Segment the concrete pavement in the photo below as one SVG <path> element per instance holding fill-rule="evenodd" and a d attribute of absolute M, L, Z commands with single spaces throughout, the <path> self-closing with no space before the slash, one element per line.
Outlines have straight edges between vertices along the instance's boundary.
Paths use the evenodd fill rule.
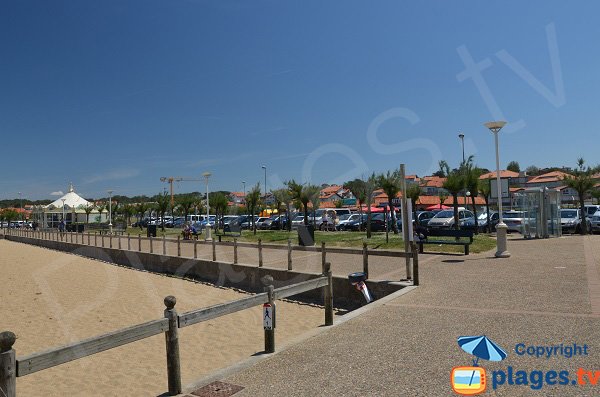
<path fill-rule="evenodd" d="M 509 247 L 512 257 L 507 259 L 493 259 L 493 252 L 462 257 L 450 256 L 436 256 L 421 265 L 421 287 L 291 347 L 235 374 L 225 377 L 222 381 L 245 387 L 235 396 L 400 396 L 453 396 L 449 380 L 452 367 L 470 365 L 472 357 L 457 346 L 457 336 L 486 334 L 508 352 L 507 360 L 499 362 L 480 361 L 481 365 L 488 371 L 488 389 L 484 395 L 513 396 L 535 395 L 542 396 L 585 396 L 600 395 L 600 381 L 594 386 L 567 386 L 543 384 L 537 391 L 536 375 L 528 380 L 529 385 L 499 385 L 492 390 L 493 371 L 525 370 L 528 377 L 534 371 L 569 371 L 570 380 L 577 380 L 577 368 L 600 371 L 600 236 L 571 236 L 558 239 L 540 240 L 512 240 Z M 534 345 L 587 344 L 589 355 L 569 358 L 558 356 L 543 358 L 516 355 L 515 346 L 520 343 Z"/>

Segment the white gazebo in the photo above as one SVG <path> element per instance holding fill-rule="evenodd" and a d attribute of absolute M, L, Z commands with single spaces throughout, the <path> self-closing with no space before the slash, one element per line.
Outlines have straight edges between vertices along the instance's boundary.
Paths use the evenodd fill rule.
<path fill-rule="evenodd" d="M 60 222 L 64 219 L 66 224 L 77 223 L 86 223 L 88 220 L 85 208 L 93 208 L 95 204 L 86 200 L 77 194 L 71 182 L 67 193 L 53 202 L 45 206 L 38 207 L 36 211 L 42 220 L 42 228 L 57 228 Z M 101 215 L 95 207 L 90 213 L 89 218 L 89 223 L 99 223 L 107 221 L 108 214 L 104 211 Z"/>

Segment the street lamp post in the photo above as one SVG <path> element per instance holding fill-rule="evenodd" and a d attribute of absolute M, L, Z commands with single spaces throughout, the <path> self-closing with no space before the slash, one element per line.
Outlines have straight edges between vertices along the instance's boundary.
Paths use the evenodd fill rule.
<path fill-rule="evenodd" d="M 62 201 L 62 221 L 64 225 L 65 226 L 66 226 L 65 213 L 65 203 L 66 199 L 63 198 Z"/>
<path fill-rule="evenodd" d="M 458 137 L 461 139 L 462 153 L 462 165 L 465 166 L 465 158 L 464 143 L 464 139 L 465 135 L 463 133 L 459 133 Z M 466 199 L 467 201 L 466 194 L 462 197 L 464 198 L 464 204 L 466 210 L 467 206 Z"/>
<path fill-rule="evenodd" d="M 112 236 L 113 231 L 112 228 L 113 228 L 112 221 L 112 196 L 113 190 L 108 190 L 109 198 L 109 232 Z"/>
<path fill-rule="evenodd" d="M 266 201 L 267 191 L 267 169 L 266 165 L 262 165 L 262 167 L 260 168 L 264 169 L 264 191 L 265 199 Z"/>
<path fill-rule="evenodd" d="M 209 191 L 208 184 L 209 178 L 212 174 L 209 172 L 205 172 L 201 175 L 205 178 L 206 188 L 206 228 L 205 241 L 210 241 L 212 240 L 210 227 L 209 220 Z"/>
<path fill-rule="evenodd" d="M 510 257 L 510 253 L 507 250 L 507 241 L 506 237 L 507 233 L 507 225 L 503 222 L 502 207 L 502 194 L 500 177 L 498 133 L 507 122 L 501 121 L 494 121 L 483 124 L 494 134 L 495 139 L 496 167 L 497 196 L 499 213 L 499 222 L 496 227 L 497 243 L 497 251 L 495 256 L 499 258 L 505 258 Z"/>

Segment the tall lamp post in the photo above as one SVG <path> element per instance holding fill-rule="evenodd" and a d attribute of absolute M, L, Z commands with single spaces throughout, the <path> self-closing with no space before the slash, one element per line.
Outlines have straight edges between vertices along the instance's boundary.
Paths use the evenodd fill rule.
<path fill-rule="evenodd" d="M 209 172 L 205 172 L 201 175 L 205 178 L 206 188 L 206 228 L 205 241 L 210 241 L 212 240 L 210 227 L 209 220 L 209 191 L 208 184 L 209 178 L 212 174 Z"/>
<path fill-rule="evenodd" d="M 262 167 L 261 167 L 264 171 L 264 191 L 265 198 L 266 200 L 267 192 L 267 169 L 266 165 L 262 165 Z"/>
<path fill-rule="evenodd" d="M 502 195 L 500 175 L 499 158 L 499 152 L 498 133 L 506 123 L 505 121 L 492 121 L 484 124 L 494 135 L 495 141 L 496 163 L 496 171 L 497 193 L 499 216 L 499 222 L 496 227 L 497 235 L 497 251 L 495 256 L 499 258 L 505 258 L 510 257 L 510 253 L 507 250 L 507 241 L 506 237 L 507 233 L 507 225 L 503 222 L 502 207 Z"/>
<path fill-rule="evenodd" d="M 108 190 L 109 198 L 109 232 L 112 236 L 113 231 L 112 228 L 113 228 L 112 221 L 112 196 L 113 190 Z"/>
<path fill-rule="evenodd" d="M 463 167 L 465 164 L 465 158 L 464 143 L 464 139 L 465 135 L 463 133 L 459 133 L 458 137 L 461 139 L 462 153 L 462 161 Z M 464 205 L 465 209 L 467 208 L 467 204 L 466 200 L 467 200 L 466 196 L 466 192 L 465 190 L 465 195 L 463 196 L 464 200 Z"/>

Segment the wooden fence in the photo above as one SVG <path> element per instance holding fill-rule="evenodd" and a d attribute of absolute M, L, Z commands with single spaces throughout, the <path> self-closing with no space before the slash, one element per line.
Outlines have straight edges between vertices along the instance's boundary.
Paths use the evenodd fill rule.
<path fill-rule="evenodd" d="M 212 261 L 217 261 L 217 246 L 228 246 L 233 248 L 233 263 L 238 264 L 238 248 L 253 248 L 257 250 L 258 267 L 263 267 L 263 249 L 287 250 L 287 270 L 293 270 L 292 252 L 297 251 L 321 253 L 321 260 L 322 266 L 326 261 L 326 253 L 362 255 L 363 272 L 369 277 L 369 258 L 375 256 L 404 258 L 408 261 L 412 258 L 412 267 L 407 266 L 407 280 L 413 280 L 413 285 L 419 285 L 418 260 L 418 250 L 415 244 L 411 242 L 409 252 L 394 250 L 381 250 L 369 249 L 365 241 L 361 248 L 326 247 L 325 241 L 319 246 L 294 246 L 288 238 L 287 244 L 264 244 L 260 238 L 257 243 L 238 242 L 236 237 L 231 241 L 224 241 L 220 242 L 214 241 L 182 240 L 178 235 L 176 240 L 169 239 L 176 244 L 177 254 L 180 258 L 182 244 L 193 244 L 193 258 L 197 260 L 198 254 L 197 245 L 212 245 Z M 122 237 L 116 236 L 85 233 L 65 232 L 61 233 L 55 230 L 49 231 L 38 231 L 19 229 L 9 229 L 8 235 L 14 235 L 56 241 L 84 244 L 97 247 L 108 248 L 113 248 L 142 251 L 142 241 L 149 241 L 149 253 L 155 253 L 155 241 L 160 242 L 162 255 L 166 255 L 166 238 L 142 237 L 141 233 L 136 236 L 127 235 Z M 126 249 L 122 243 L 121 238 L 126 239 Z M 113 236 L 117 241 L 117 246 L 113 242 Z"/>
<path fill-rule="evenodd" d="M 163 300 L 166 307 L 163 318 L 147 322 L 63 346 L 17 358 L 13 345 L 16 339 L 15 333 L 8 332 L 0 332 L 0 396 L 16 397 L 16 378 L 24 376 L 68 362 L 156 335 L 161 333 L 165 333 L 168 387 L 169 396 L 182 393 L 179 349 L 178 329 L 267 303 L 273 305 L 273 301 L 316 289 L 323 288 L 326 326 L 333 325 L 333 295 L 331 265 L 325 262 L 322 275 L 316 278 L 276 289 L 272 286 L 272 277 L 264 292 L 234 301 L 215 305 L 178 314 L 175 309 L 176 300 L 175 296 L 168 296 Z M 272 354 L 275 350 L 275 328 L 265 330 L 265 352 Z"/>

